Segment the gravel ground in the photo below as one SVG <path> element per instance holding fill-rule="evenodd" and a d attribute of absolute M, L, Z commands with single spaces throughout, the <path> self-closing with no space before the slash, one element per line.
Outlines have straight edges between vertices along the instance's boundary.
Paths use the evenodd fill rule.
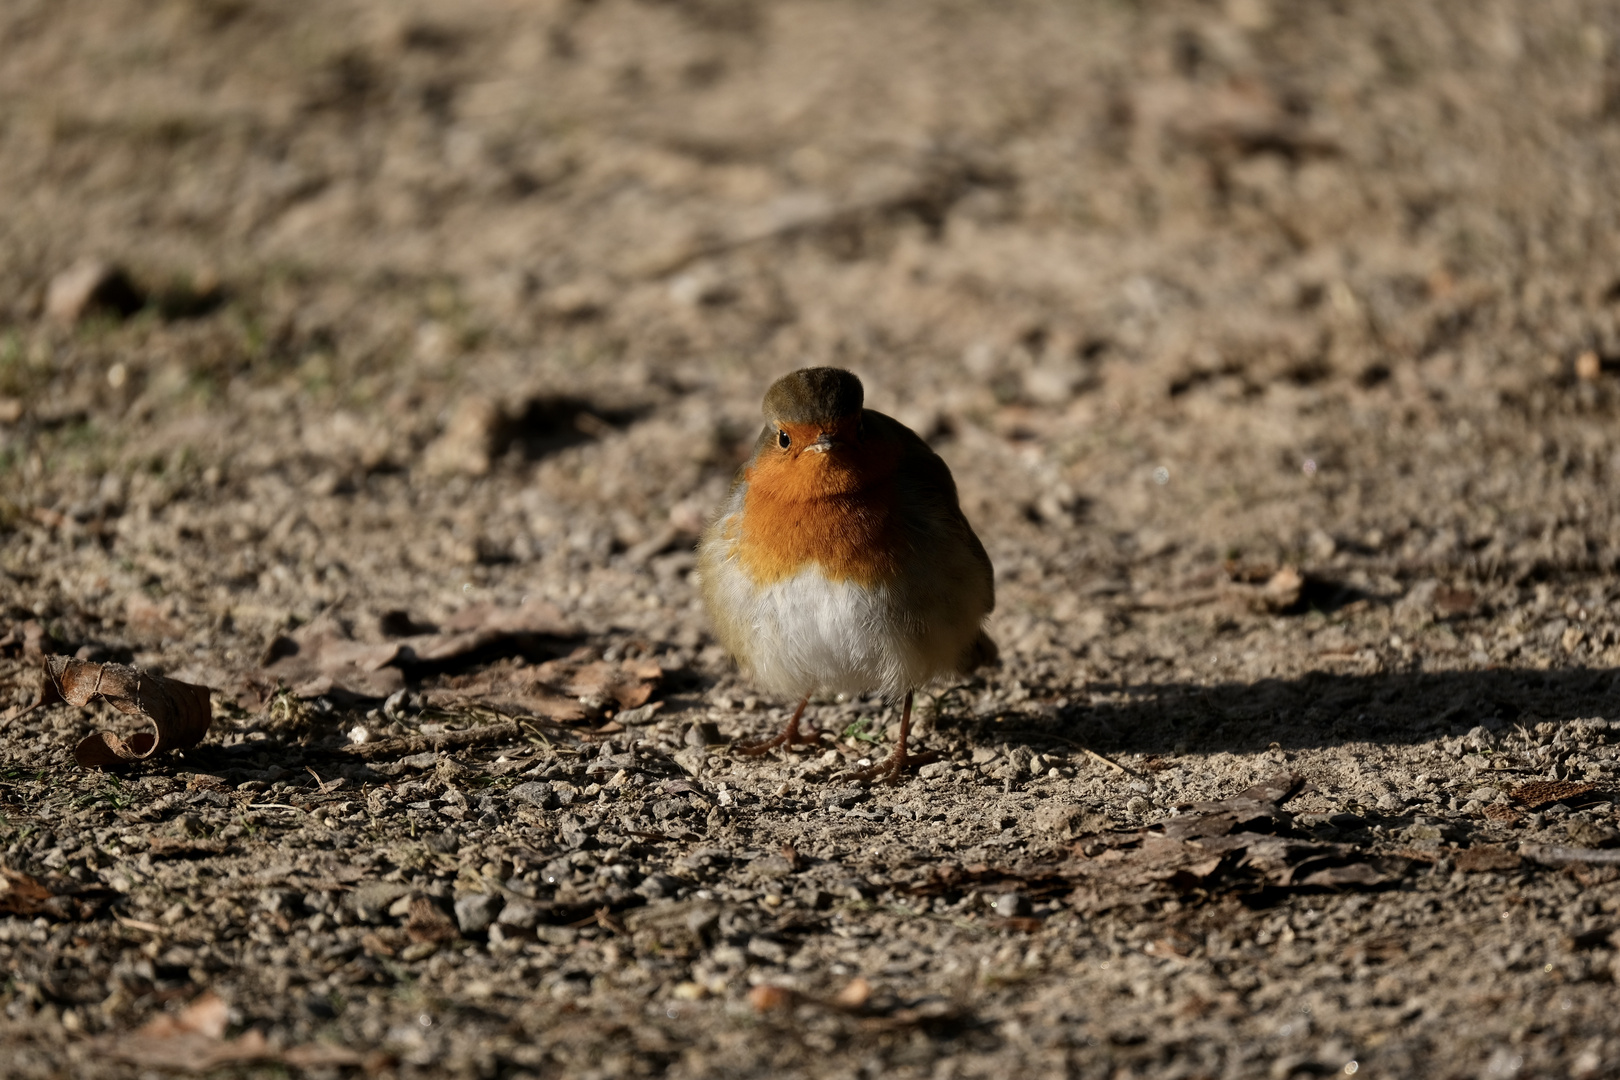
<path fill-rule="evenodd" d="M 0 1075 L 622 1076 L 1617 1077 L 1614 986 L 1620 954 L 1620 502 L 1620 16 L 1606 3 L 1190 3 L 495 2 L 14 0 L 0 16 L 0 700 Z M 768 382 L 804 363 L 844 365 L 947 460 L 996 567 L 1001 667 L 923 695 L 920 746 L 941 756 L 894 786 L 853 786 L 840 774 L 886 751 L 898 714 L 882 700 L 813 701 L 819 746 L 757 759 L 727 752 L 786 719 L 716 648 L 698 602 L 691 545 L 753 439 Z M 213 726 L 201 745 L 106 771 L 73 764 L 80 738 L 141 726 L 103 702 L 32 709 L 48 654 L 131 666 L 212 688 Z"/>

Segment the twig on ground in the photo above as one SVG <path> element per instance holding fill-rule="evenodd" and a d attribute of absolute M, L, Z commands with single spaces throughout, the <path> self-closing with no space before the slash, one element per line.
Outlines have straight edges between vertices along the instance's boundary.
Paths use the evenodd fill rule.
<path fill-rule="evenodd" d="M 306 770 L 315 780 L 317 784 L 319 794 L 325 794 L 329 788 L 334 788 L 343 781 L 341 777 L 328 782 L 322 780 L 312 767 L 306 766 Z"/>
<path fill-rule="evenodd" d="M 344 748 L 337 752 L 344 756 L 368 761 L 402 756 L 434 750 L 449 750 L 509 741 L 521 741 L 526 737 L 522 723 L 506 722 L 487 725 L 430 736 L 419 735 L 385 739 Z"/>
<path fill-rule="evenodd" d="M 1576 864 L 1620 866 L 1620 849 L 1600 849 L 1582 848 L 1557 845 L 1522 845 L 1518 851 L 1523 857 L 1546 866 L 1560 866 Z"/>
<path fill-rule="evenodd" d="M 1118 773 L 1140 778 L 1140 774 L 1087 747 L 1081 746 L 1078 748 L 1089 757 L 1113 769 Z"/>

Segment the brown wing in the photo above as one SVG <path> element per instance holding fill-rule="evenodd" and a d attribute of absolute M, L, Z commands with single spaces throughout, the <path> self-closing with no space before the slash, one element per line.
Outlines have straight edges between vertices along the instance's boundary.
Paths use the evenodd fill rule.
<path fill-rule="evenodd" d="M 914 544 L 920 552 L 936 552 L 944 548 L 962 553 L 963 565 L 958 568 L 970 576 L 969 584 L 983 594 L 982 616 L 994 609 L 994 586 L 993 569 L 989 556 L 961 509 L 957 488 L 948 466 L 915 432 L 888 416 L 868 410 L 863 416 L 876 434 L 895 439 L 902 447 L 902 469 L 906 478 L 900 497 L 900 512 L 915 534 Z"/>

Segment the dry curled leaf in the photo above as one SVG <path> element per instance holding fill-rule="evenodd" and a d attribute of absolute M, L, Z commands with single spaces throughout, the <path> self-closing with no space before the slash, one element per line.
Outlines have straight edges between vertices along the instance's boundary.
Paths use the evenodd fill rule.
<path fill-rule="evenodd" d="M 185 749 L 200 743 L 211 723 L 210 689 L 114 663 L 94 663 L 64 656 L 51 656 L 45 660 L 45 679 L 35 708 L 63 701 L 81 709 L 100 697 L 122 713 L 141 717 L 151 724 L 153 730 L 138 732 L 126 741 L 113 732 L 96 732 L 77 744 L 73 757 L 82 767 L 93 768 L 143 760 L 163 750 Z"/>

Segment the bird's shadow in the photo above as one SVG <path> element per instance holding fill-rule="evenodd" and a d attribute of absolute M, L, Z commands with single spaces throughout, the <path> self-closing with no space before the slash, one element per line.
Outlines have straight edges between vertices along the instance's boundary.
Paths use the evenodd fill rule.
<path fill-rule="evenodd" d="M 1186 754 L 1327 748 L 1353 743 L 1412 744 L 1465 733 L 1479 725 L 1493 731 L 1593 718 L 1620 718 L 1620 670 L 1587 668 L 1545 669 L 1501 669 L 1466 671 L 1402 671 L 1365 674 L 1313 672 L 1291 679 L 1268 678 L 1249 683 L 1198 684 L 1185 682 L 1091 683 L 1075 688 L 1086 701 L 973 721 L 948 708 L 941 710 L 940 727 L 969 727 L 976 742 L 1039 745 L 1043 738 L 1057 746 L 1076 743 L 1099 753 Z"/>

